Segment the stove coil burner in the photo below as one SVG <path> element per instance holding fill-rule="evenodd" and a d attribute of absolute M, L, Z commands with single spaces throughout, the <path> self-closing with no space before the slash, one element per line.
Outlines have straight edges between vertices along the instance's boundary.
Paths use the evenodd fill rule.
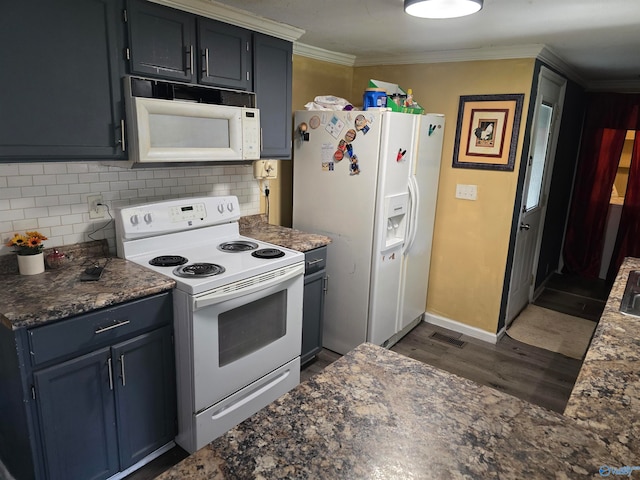
<path fill-rule="evenodd" d="M 285 255 L 284 251 L 274 248 L 265 248 L 254 251 L 250 254 L 256 258 L 269 259 L 273 259 L 281 257 Z"/>
<path fill-rule="evenodd" d="M 258 249 L 258 244 L 254 242 L 247 241 L 241 240 L 234 241 L 224 242 L 219 245 L 218 249 L 225 252 L 230 252 L 234 253 L 239 252 L 243 252 Z"/>
<path fill-rule="evenodd" d="M 177 255 L 166 255 L 160 256 L 154 258 L 149 261 L 149 264 L 153 266 L 159 266 L 168 267 L 182 265 L 189 261 L 185 257 Z"/>
<path fill-rule="evenodd" d="M 189 265 L 179 266 L 173 270 L 173 274 L 180 277 L 189 278 L 196 278 L 213 276 L 225 272 L 225 268 L 219 265 L 210 263 L 194 263 Z"/>

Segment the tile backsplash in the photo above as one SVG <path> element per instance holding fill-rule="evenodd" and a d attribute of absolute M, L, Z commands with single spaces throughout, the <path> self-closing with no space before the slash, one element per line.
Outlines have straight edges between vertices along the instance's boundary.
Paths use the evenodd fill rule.
<path fill-rule="evenodd" d="M 115 253 L 115 235 L 114 222 L 108 218 L 95 220 L 89 218 L 88 195 L 101 194 L 112 216 L 118 207 L 133 204 L 175 198 L 201 196 L 236 195 L 239 199 L 242 215 L 260 214 L 260 190 L 258 181 L 254 179 L 251 166 L 176 167 L 133 170 L 103 165 L 98 163 L 26 163 L 0 164 L 0 255 L 10 254 L 13 250 L 5 245 L 13 233 L 37 230 L 49 238 L 44 243 L 47 248 L 106 238 Z"/>

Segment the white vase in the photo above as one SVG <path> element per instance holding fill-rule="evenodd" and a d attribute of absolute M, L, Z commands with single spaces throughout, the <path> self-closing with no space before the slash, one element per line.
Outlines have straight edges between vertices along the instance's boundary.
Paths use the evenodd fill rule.
<path fill-rule="evenodd" d="M 35 255 L 17 255 L 19 271 L 21 275 L 33 275 L 43 273 L 45 269 L 44 262 L 44 256 L 42 252 Z"/>

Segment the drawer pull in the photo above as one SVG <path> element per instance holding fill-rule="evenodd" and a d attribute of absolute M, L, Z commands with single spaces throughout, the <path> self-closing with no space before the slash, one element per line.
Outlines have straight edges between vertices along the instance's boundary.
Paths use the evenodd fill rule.
<path fill-rule="evenodd" d="M 314 265 L 323 261 L 323 259 L 321 258 L 319 259 L 317 259 L 307 262 L 307 265 L 310 266 Z"/>
<path fill-rule="evenodd" d="M 95 331 L 95 334 L 99 334 L 113 329 L 116 328 L 129 324 L 130 323 L 129 319 L 124 321 L 118 322 L 106 327 L 100 328 Z"/>

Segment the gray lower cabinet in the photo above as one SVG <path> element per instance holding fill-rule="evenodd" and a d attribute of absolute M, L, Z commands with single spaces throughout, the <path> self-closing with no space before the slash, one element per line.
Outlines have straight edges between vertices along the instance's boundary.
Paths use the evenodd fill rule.
<path fill-rule="evenodd" d="M 121 122 L 123 115 L 120 78 L 123 65 L 121 50 L 123 42 L 120 16 L 122 9 L 120 0 L 25 0 L 4 5 L 0 17 L 0 55 L 3 65 L 3 73 L 0 78 L 0 161 L 56 159 L 64 160 L 102 158 L 117 159 L 125 157 L 121 142 Z"/>
<path fill-rule="evenodd" d="M 13 340 L 4 328 L 0 333 L 0 349 L 8 362 L 0 365 L 0 389 L 12 396 L 0 412 L 0 456 L 11 473 L 18 479 L 105 479 L 128 468 L 174 439 L 176 432 L 176 396 L 171 293 L 157 295 L 29 329 L 17 330 Z M 4 444 L 1 439 L 11 435 L 14 441 Z M 22 398 L 16 399 L 18 392 L 24 392 Z"/>
<path fill-rule="evenodd" d="M 303 312 L 302 345 L 301 352 L 301 364 L 305 364 L 314 358 L 316 354 L 322 350 L 322 340 L 324 309 L 324 302 L 326 291 L 327 282 L 326 271 L 326 257 L 327 247 L 323 247 L 305 252 L 305 266 Z"/>

